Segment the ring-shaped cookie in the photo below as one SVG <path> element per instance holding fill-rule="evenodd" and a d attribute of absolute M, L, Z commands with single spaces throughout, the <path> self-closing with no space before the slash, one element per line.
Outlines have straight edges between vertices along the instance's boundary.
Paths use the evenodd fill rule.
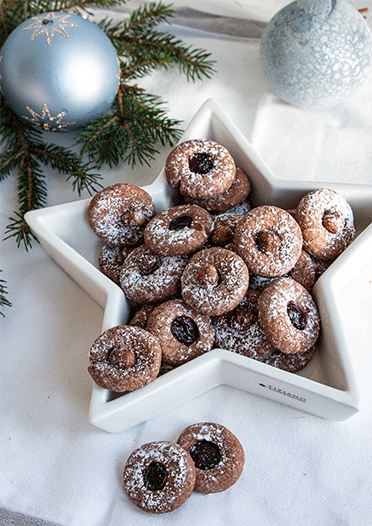
<path fill-rule="evenodd" d="M 133 391 L 150 383 L 157 377 L 160 369 L 162 352 L 160 344 L 156 337 L 150 333 L 138 327 L 124 325 L 114 327 L 107 330 L 96 339 L 90 350 L 88 371 L 95 383 L 104 388 L 116 392 Z"/>
<path fill-rule="evenodd" d="M 179 290 L 183 271 L 187 263 L 186 257 L 182 256 L 159 256 L 155 254 L 144 245 L 136 248 L 128 255 L 123 264 L 120 276 L 120 285 L 128 299 L 140 304 L 155 303 L 163 301 L 175 295 Z"/>
<path fill-rule="evenodd" d="M 89 204 L 87 213 L 89 224 L 97 236 L 109 245 L 120 246 L 134 245 L 142 241 L 143 231 L 147 223 L 155 214 L 155 206 L 151 197 L 145 190 L 130 183 L 117 183 L 106 188 L 97 193 L 92 199 Z"/>
<path fill-rule="evenodd" d="M 131 501 L 138 507 L 147 512 L 157 514 L 171 512 L 180 507 L 191 496 L 195 482 L 196 470 L 190 455 L 178 444 L 166 441 L 158 441 L 145 444 L 133 451 L 128 458 L 124 468 L 123 477 L 124 489 Z"/>
<path fill-rule="evenodd" d="M 323 260 L 334 260 L 351 242 L 355 234 L 353 213 L 351 207 L 341 195 L 330 189 L 319 189 L 305 195 L 300 201 L 296 209 L 296 219 L 302 231 L 304 247 L 304 250 L 316 258 Z"/>
<path fill-rule="evenodd" d="M 287 273 L 292 269 L 300 256 L 302 248 L 302 236 L 300 227 L 295 220 L 286 210 L 270 205 L 263 205 L 253 209 L 245 215 L 237 225 L 235 233 L 235 250 L 243 259 L 252 273 L 267 277 L 277 277 Z"/>
<path fill-rule="evenodd" d="M 216 212 L 221 213 L 226 212 L 232 208 L 241 204 L 246 200 L 251 190 L 251 184 L 248 177 L 243 170 L 237 167 L 235 178 L 232 184 L 225 192 L 215 198 L 209 199 L 203 199 L 199 198 L 193 199 L 186 196 L 184 201 L 187 203 L 198 205 L 212 213 Z"/>
<path fill-rule="evenodd" d="M 167 157 L 165 165 L 165 176 L 170 185 L 175 188 L 179 188 L 181 194 L 194 198 L 203 198 L 205 199 L 214 198 L 226 191 L 232 184 L 235 178 L 236 170 L 236 165 L 231 155 L 225 147 L 209 139 L 197 139 L 183 142 L 174 148 Z"/>
<path fill-rule="evenodd" d="M 197 313 L 192 309 L 182 300 L 170 300 L 156 307 L 152 312 L 149 317 L 146 329 L 159 339 L 162 349 L 162 359 L 164 363 L 176 366 L 181 365 L 211 350 L 214 343 L 214 330 L 210 318 Z"/>
<path fill-rule="evenodd" d="M 193 255 L 184 270 L 181 280 L 181 293 L 185 302 L 198 313 L 208 316 L 216 316 L 233 309 L 239 304 L 248 289 L 249 279 L 249 272 L 243 260 L 236 254 L 229 250 L 219 247 L 212 247 L 200 251 Z"/>
<path fill-rule="evenodd" d="M 194 252 L 204 245 L 213 228 L 213 220 L 209 213 L 201 207 L 194 205 L 177 205 L 161 212 L 154 217 L 147 225 L 144 231 L 144 241 L 147 247 L 155 253 L 159 255 L 167 256 L 184 255 Z"/>
<path fill-rule="evenodd" d="M 196 470 L 196 478 L 194 491 L 205 494 L 221 492 L 226 490 L 236 483 L 242 473 L 245 461 L 245 457 L 243 448 L 240 442 L 234 434 L 221 424 L 206 422 L 189 425 L 180 435 L 177 441 L 191 456 L 195 464 Z"/>
<path fill-rule="evenodd" d="M 291 278 L 284 277 L 272 281 L 264 290 L 261 294 L 258 301 L 259 317 L 260 323 L 267 337 L 274 347 L 284 353 L 290 354 L 303 352 L 313 346 L 318 338 L 320 327 L 320 317 L 315 303 L 309 292 L 299 283 Z"/>

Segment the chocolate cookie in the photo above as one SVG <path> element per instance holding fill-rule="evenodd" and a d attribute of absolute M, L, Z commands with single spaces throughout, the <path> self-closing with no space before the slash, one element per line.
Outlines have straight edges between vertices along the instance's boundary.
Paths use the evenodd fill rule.
<path fill-rule="evenodd" d="M 267 277 L 281 276 L 291 270 L 300 256 L 302 247 L 302 236 L 300 227 L 289 213 L 275 206 L 263 205 L 253 209 L 241 219 L 236 228 L 235 235 L 235 250 L 243 259 L 252 273 Z"/>
<path fill-rule="evenodd" d="M 195 464 L 196 470 L 196 478 L 194 491 L 205 494 L 221 492 L 226 490 L 236 483 L 242 473 L 245 461 L 245 457 L 243 448 L 241 444 L 234 434 L 225 427 L 216 423 L 203 422 L 188 426 L 181 434 L 176 442 L 185 449 L 191 456 Z"/>
<path fill-rule="evenodd" d="M 154 309 L 149 318 L 147 326 L 147 330 L 159 339 L 163 351 L 162 358 L 163 362 L 172 365 L 177 366 L 187 362 L 211 350 L 214 342 L 214 331 L 209 317 L 198 314 L 192 309 L 182 300 L 169 300 Z"/>
<path fill-rule="evenodd" d="M 251 184 L 248 177 L 242 169 L 237 167 L 235 178 L 232 184 L 225 192 L 213 199 L 206 199 L 185 197 L 185 202 L 197 205 L 211 212 L 223 213 L 238 205 L 242 204 L 247 198 L 251 190 Z"/>
<path fill-rule="evenodd" d="M 144 245 L 142 245 L 132 251 L 123 264 L 120 276 L 120 285 L 128 299 L 140 304 L 155 303 L 165 300 L 173 296 L 179 291 L 181 276 L 187 262 L 186 258 L 182 256 L 159 256 L 155 254 Z"/>
<path fill-rule="evenodd" d="M 265 363 L 274 367 L 293 373 L 297 372 L 301 370 L 310 362 L 313 357 L 315 353 L 315 346 L 312 346 L 311 348 L 303 352 L 294 354 L 289 354 L 283 353 L 276 349 L 266 358 Z"/>
<path fill-rule="evenodd" d="M 211 232 L 213 227 L 213 220 L 209 213 L 201 207 L 194 205 L 178 205 L 163 211 L 156 215 L 147 225 L 144 232 L 144 241 L 147 247 L 155 253 L 164 256 L 186 255 L 196 251 L 203 246 Z"/>
<path fill-rule="evenodd" d="M 165 176 L 170 185 L 175 188 L 179 188 L 181 194 L 194 198 L 200 198 L 207 199 L 214 198 L 223 193 L 231 186 L 235 178 L 236 170 L 235 163 L 231 155 L 225 147 L 213 141 L 206 139 L 197 139 L 183 142 L 173 149 L 167 158 L 165 165 Z"/>
<path fill-rule="evenodd" d="M 278 278 L 270 283 L 261 294 L 258 301 L 259 319 L 262 327 L 268 339 L 274 347 L 284 353 L 290 354 L 303 352 L 313 346 L 318 338 L 320 327 L 320 319 L 317 307 L 310 293 L 301 285 L 296 281 L 291 278 Z"/>
<path fill-rule="evenodd" d="M 213 247 L 202 250 L 193 255 L 184 270 L 181 280 L 181 293 L 185 302 L 198 313 L 208 316 L 216 316 L 233 309 L 242 299 L 248 289 L 249 277 L 248 270 L 243 260 L 236 254 L 226 249 L 218 247 Z"/>
<path fill-rule="evenodd" d="M 124 468 L 123 477 L 124 489 L 131 501 L 137 506 L 146 512 L 158 514 L 172 512 L 185 503 L 192 493 L 195 484 L 196 470 L 192 459 L 188 452 L 178 444 L 166 441 L 158 441 L 144 444 L 132 452 L 128 459 Z"/>
<path fill-rule="evenodd" d="M 332 190 L 328 189 L 319 189 L 305 195 L 300 201 L 296 209 L 296 219 L 301 228 L 303 237 L 304 250 L 316 258 L 326 260 L 334 260 L 351 242 L 355 234 L 353 214 L 351 207 L 343 197 Z"/>
<path fill-rule="evenodd" d="M 155 214 L 155 206 L 151 197 L 145 190 L 129 183 L 117 183 L 102 190 L 95 195 L 90 202 L 87 213 L 89 224 L 97 236 L 109 245 L 120 246 L 134 245 L 140 243 L 143 236 L 143 231 L 147 223 Z"/>
<path fill-rule="evenodd" d="M 148 332 L 137 327 L 123 325 L 110 328 L 97 338 L 90 349 L 88 371 L 95 383 L 104 388 L 116 392 L 132 391 L 144 386 L 151 382 L 157 377 L 160 368 L 162 353 L 161 347 L 157 338 Z"/>
<path fill-rule="evenodd" d="M 212 323 L 215 330 L 215 347 L 219 347 L 259 361 L 264 361 L 274 350 L 259 322 L 258 307 L 258 300 L 261 292 L 249 289 L 240 304 L 231 311 L 216 317 L 212 317 Z"/>

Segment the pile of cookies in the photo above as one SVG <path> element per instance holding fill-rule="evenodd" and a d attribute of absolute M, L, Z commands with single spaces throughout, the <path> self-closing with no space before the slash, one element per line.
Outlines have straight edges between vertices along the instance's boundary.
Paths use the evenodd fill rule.
<path fill-rule="evenodd" d="M 243 447 L 235 435 L 223 425 L 209 422 L 201 422 L 189 426 L 183 430 L 176 442 L 164 441 L 156 441 L 144 444 L 132 452 L 127 461 L 124 468 L 123 479 L 124 488 L 129 498 L 136 506 L 149 513 L 160 514 L 174 511 L 187 501 L 194 491 L 204 494 L 216 493 L 225 491 L 237 482 L 243 470 L 245 459 Z"/>
<path fill-rule="evenodd" d="M 112 185 L 93 196 L 88 209 L 88 220 L 93 230 L 104 243 L 99 260 L 100 269 L 122 288 L 133 307 L 134 313 L 127 325 L 112 328 L 96 339 L 90 351 L 89 373 L 98 385 L 116 392 L 130 391 L 148 384 L 160 374 L 185 363 L 217 347 L 229 350 L 291 372 L 301 370 L 313 356 L 320 328 L 320 317 L 311 293 L 315 281 L 329 265 L 352 241 L 354 234 L 353 213 L 345 198 L 330 189 L 320 189 L 304 195 L 294 210 L 285 210 L 272 205 L 264 205 L 252 208 L 249 202 L 251 184 L 247 175 L 239 168 L 226 148 L 210 140 L 194 140 L 181 143 L 168 156 L 165 167 L 165 175 L 169 184 L 179 191 L 179 204 L 157 213 L 152 198 L 144 189 L 125 183 Z"/>

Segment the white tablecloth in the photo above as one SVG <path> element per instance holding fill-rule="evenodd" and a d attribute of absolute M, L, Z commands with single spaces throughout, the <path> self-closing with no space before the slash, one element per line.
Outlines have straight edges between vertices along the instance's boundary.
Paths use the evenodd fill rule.
<path fill-rule="evenodd" d="M 37 245 L 27 253 L 10 239 L 1 243 L 1 265 L 13 306 L 5 310 L 6 318 L 1 320 L 1 432 L 0 507 L 67 526 L 116 526 L 127 524 L 225 525 L 308 526 L 358 526 L 371 524 L 372 450 L 371 314 L 372 310 L 372 259 L 366 260 L 361 279 L 348 291 L 350 308 L 359 308 L 358 322 L 344 314 L 348 340 L 355 351 L 352 358 L 361 394 L 361 411 L 342 423 L 321 419 L 233 388 L 221 386 L 120 434 L 109 434 L 91 425 L 87 419 L 92 383 L 87 371 L 88 350 L 101 329 L 102 309 Z M 259 43 L 175 28 L 174 32 L 187 43 L 209 49 L 216 60 L 217 73 L 209 80 L 190 84 L 175 70 L 166 74 L 159 72 L 139 82 L 151 92 L 159 94 L 168 102 L 170 116 L 184 120 L 185 127 L 200 105 L 212 97 L 230 116 L 278 177 L 372 184 L 372 77 L 361 87 L 356 95 L 336 108 L 320 112 L 304 111 L 282 103 L 270 91 L 260 71 L 258 60 Z M 122 488 L 121 477 L 125 461 L 133 449 L 152 440 L 174 440 L 187 425 L 202 421 L 216 421 L 228 427 L 242 442 L 246 456 L 246 465 L 240 480 L 225 493 L 205 496 L 195 493 L 177 512 L 155 517 L 139 510 L 129 501 Z M 149 184 L 159 173 L 169 150 L 163 149 L 151 167 L 139 166 L 132 170 L 127 165 L 105 173 L 104 185 L 124 180 L 140 185 Z M 79 199 L 62 175 L 48 172 L 48 205 Z M 1 234 L 16 205 L 16 188 L 14 176 L 0 184 Z"/>

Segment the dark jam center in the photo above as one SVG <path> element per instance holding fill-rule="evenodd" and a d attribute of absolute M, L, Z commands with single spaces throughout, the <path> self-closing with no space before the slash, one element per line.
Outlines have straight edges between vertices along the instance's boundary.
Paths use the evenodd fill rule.
<path fill-rule="evenodd" d="M 169 229 L 170 230 L 180 230 L 184 228 L 190 227 L 192 222 L 192 218 L 188 216 L 181 216 L 183 217 L 178 217 L 174 219 L 170 222 Z"/>
<path fill-rule="evenodd" d="M 53 21 L 48 19 L 44 19 L 42 22 L 43 25 L 48 25 L 53 24 Z"/>
<path fill-rule="evenodd" d="M 221 460 L 221 454 L 217 445 L 211 441 L 203 440 L 199 440 L 193 445 L 190 450 L 190 454 L 197 468 L 202 470 L 206 470 L 211 469 L 218 465 Z"/>
<path fill-rule="evenodd" d="M 171 327 L 171 331 L 175 339 L 181 343 L 189 347 L 191 345 L 199 338 L 199 331 L 197 326 L 195 322 L 190 318 L 186 316 L 177 316 L 173 321 Z"/>
<path fill-rule="evenodd" d="M 151 491 L 157 491 L 162 490 L 165 486 L 167 481 L 168 475 L 167 468 L 161 463 L 156 461 L 152 461 L 148 466 L 145 471 L 144 476 L 144 484 L 147 489 Z"/>
<path fill-rule="evenodd" d="M 292 302 L 290 302 L 287 306 L 287 312 L 292 324 L 296 329 L 300 330 L 304 330 L 306 325 L 306 318 L 303 312 Z"/>
<path fill-rule="evenodd" d="M 197 153 L 189 157 L 189 167 L 192 172 L 204 175 L 211 171 L 213 168 L 213 163 L 209 155 L 205 153 Z"/>

